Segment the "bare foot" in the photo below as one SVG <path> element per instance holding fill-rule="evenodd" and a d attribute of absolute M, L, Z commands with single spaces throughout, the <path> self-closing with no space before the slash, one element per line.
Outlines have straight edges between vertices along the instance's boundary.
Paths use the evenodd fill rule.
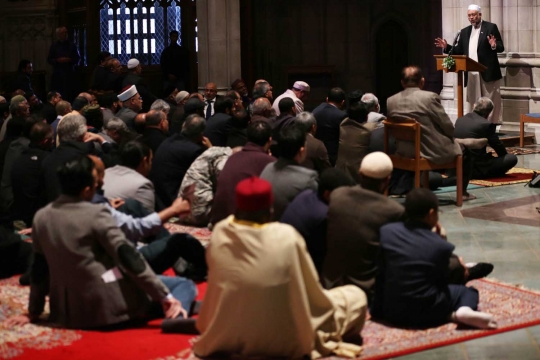
<path fill-rule="evenodd" d="M 464 200 L 462 201 L 467 201 L 477 199 L 477 197 L 475 195 L 471 194 L 464 194 L 462 198 Z"/>

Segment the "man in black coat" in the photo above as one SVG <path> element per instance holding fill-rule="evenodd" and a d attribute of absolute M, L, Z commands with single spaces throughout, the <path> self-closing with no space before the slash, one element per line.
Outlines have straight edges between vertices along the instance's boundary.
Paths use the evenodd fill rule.
<path fill-rule="evenodd" d="M 46 119 L 47 123 L 49 124 L 53 123 L 56 119 L 58 115 L 56 111 L 56 106 L 62 99 L 61 94 L 55 91 L 51 91 L 47 94 L 46 101 L 42 106 L 41 112 L 42 116 Z"/>
<path fill-rule="evenodd" d="M 472 178 L 479 179 L 497 177 L 503 176 L 505 173 L 516 165 L 518 160 L 516 156 L 512 154 L 508 154 L 504 145 L 496 133 L 496 125 L 487 120 L 494 107 L 493 103 L 488 97 L 481 97 L 474 105 L 473 112 L 467 114 L 456 121 L 454 134 L 456 138 L 474 138 L 476 139 L 487 138 L 489 146 L 495 150 L 497 157 L 495 157 L 490 153 L 486 153 L 486 147 L 475 150 L 470 148 L 470 152 L 473 160 L 473 167 Z"/>
<path fill-rule="evenodd" d="M 169 124 L 166 115 L 163 111 L 154 110 L 150 110 L 146 115 L 145 122 L 145 128 L 142 136 L 140 139 L 141 142 L 147 145 L 152 149 L 152 153 L 155 154 L 160 145 L 168 138 Z"/>
<path fill-rule="evenodd" d="M 225 97 L 216 98 L 215 105 L 215 113 L 207 121 L 204 134 L 210 141 L 213 146 L 218 146 L 222 147 L 226 146 L 228 137 L 232 124 L 232 115 L 234 102 L 231 98 Z"/>
<path fill-rule="evenodd" d="M 435 38 L 435 45 L 443 49 L 445 53 L 451 53 L 455 55 L 467 55 L 472 59 L 487 67 L 487 69 L 479 75 L 477 72 L 465 73 L 465 85 L 467 88 L 467 100 L 471 107 L 478 98 L 482 96 L 488 96 L 494 103 L 494 110 L 490 120 L 495 123 L 500 123 L 501 105 L 500 82 L 502 75 L 499 64 L 497 53 L 504 52 L 504 45 L 500 33 L 496 24 L 482 20 L 481 8 L 477 5 L 469 5 L 467 14 L 470 25 L 462 29 L 458 36 L 457 44 L 449 45 L 445 39 Z"/>
<path fill-rule="evenodd" d="M 196 158 L 204 152 L 209 146 L 208 139 L 203 137 L 206 123 L 205 119 L 195 113 L 187 117 L 182 127 L 181 133 L 174 134 L 163 142 L 155 153 L 150 178 L 154 184 L 156 196 L 156 210 L 160 211 L 170 206 L 177 197 L 182 181 L 187 171 Z"/>
<path fill-rule="evenodd" d="M 317 128 L 316 137 L 324 143 L 327 149 L 331 165 L 335 165 L 337 158 L 339 145 L 340 131 L 340 124 L 348 115 L 342 110 L 345 105 L 346 96 L 344 91 L 340 88 L 332 88 L 329 93 L 325 103 L 321 103 L 318 107 L 313 110 L 313 114 L 317 121 Z"/>

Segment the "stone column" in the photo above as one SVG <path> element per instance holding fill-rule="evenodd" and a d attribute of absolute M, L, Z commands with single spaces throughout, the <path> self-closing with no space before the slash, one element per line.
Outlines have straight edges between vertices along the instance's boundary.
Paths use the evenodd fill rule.
<path fill-rule="evenodd" d="M 442 101 L 442 103 L 451 119 L 455 121 L 457 114 L 457 100 L 456 102 L 457 91 L 455 87 L 457 83 L 457 78 L 455 74 L 442 72 L 443 76 L 443 87 L 440 94 Z M 456 33 L 454 21 L 454 16 L 456 12 L 455 1 L 451 0 L 442 0 L 442 32 L 441 37 L 451 43 L 452 43 Z M 437 53 L 438 48 L 434 48 L 434 53 Z"/>
<path fill-rule="evenodd" d="M 240 25 L 240 13 L 239 0 L 197 0 L 198 54 L 198 90 L 203 92 L 205 85 L 209 82 L 215 82 L 219 93 L 223 94 L 234 80 L 241 76 Z"/>

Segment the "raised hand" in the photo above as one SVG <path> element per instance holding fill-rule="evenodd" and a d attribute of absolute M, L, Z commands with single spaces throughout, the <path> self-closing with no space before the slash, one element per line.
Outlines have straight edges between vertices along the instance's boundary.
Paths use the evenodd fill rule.
<path fill-rule="evenodd" d="M 494 48 L 496 47 L 496 41 L 497 41 L 494 35 L 493 34 L 489 34 L 491 35 L 487 36 L 488 41 L 493 49 Z"/>
<path fill-rule="evenodd" d="M 446 40 L 441 38 L 436 38 L 435 41 L 435 46 L 444 49 L 446 49 L 447 45 L 448 45 Z"/>

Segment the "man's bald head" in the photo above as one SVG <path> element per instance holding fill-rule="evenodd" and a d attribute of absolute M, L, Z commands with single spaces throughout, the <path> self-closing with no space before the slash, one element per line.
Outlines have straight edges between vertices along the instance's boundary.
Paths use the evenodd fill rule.
<path fill-rule="evenodd" d="M 268 117 L 269 114 L 272 108 L 271 104 L 268 98 L 264 97 L 262 97 L 257 99 L 253 102 L 252 109 L 252 115 L 258 115 L 266 117 Z"/>
<path fill-rule="evenodd" d="M 215 83 L 214 83 L 211 82 L 206 84 L 204 92 L 205 94 L 205 98 L 208 100 L 212 100 L 216 97 L 217 93 L 217 87 Z"/>
<path fill-rule="evenodd" d="M 401 83 L 404 88 L 414 87 L 423 88 L 424 84 L 424 79 L 421 68 L 415 65 L 407 66 L 407 67 L 403 68 L 401 76 Z"/>

